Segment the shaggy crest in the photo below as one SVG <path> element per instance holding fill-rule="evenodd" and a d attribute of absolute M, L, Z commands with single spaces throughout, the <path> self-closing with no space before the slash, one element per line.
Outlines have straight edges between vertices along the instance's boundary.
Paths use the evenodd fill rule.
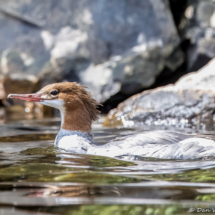
<path fill-rule="evenodd" d="M 72 89 L 68 88 L 66 89 L 70 92 L 69 93 L 79 96 L 78 97 L 83 104 L 84 108 L 85 107 L 89 114 L 91 120 L 93 121 L 98 120 L 100 112 L 97 108 L 100 106 L 102 106 L 97 100 L 93 99 L 91 93 L 87 91 L 87 87 L 81 85 L 75 82 L 73 82 L 71 88 Z M 70 84 L 72 83 L 66 82 L 66 84 Z"/>
<path fill-rule="evenodd" d="M 73 99 L 78 99 L 83 105 L 85 107 L 89 114 L 90 120 L 93 121 L 98 120 L 100 112 L 97 108 L 100 106 L 102 106 L 99 102 L 92 98 L 92 97 L 91 93 L 87 91 L 87 87 L 81 85 L 75 82 L 63 82 L 61 83 L 57 83 L 48 85 L 40 90 L 39 92 L 45 92 L 49 93 L 51 90 L 56 89 L 58 92 L 59 93 L 58 98 L 61 99 L 63 98 L 64 101 L 69 101 L 71 100 L 71 96 L 75 98 Z"/>

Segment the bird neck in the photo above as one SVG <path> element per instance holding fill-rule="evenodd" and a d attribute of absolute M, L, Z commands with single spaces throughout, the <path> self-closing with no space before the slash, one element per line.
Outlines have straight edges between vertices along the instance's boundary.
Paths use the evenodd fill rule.
<path fill-rule="evenodd" d="M 80 107 L 78 108 L 65 108 L 65 110 L 61 110 L 61 128 L 65 130 L 72 131 L 78 131 L 83 133 L 87 133 L 91 132 L 91 128 L 92 122 L 89 116 L 89 114 L 85 107 L 80 108 Z"/>

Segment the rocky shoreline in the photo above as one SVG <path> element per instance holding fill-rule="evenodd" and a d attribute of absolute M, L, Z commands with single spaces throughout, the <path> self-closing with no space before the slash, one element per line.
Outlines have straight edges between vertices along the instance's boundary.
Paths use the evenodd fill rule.
<path fill-rule="evenodd" d="M 213 128 L 215 117 L 215 87 L 214 83 L 215 77 L 215 58 L 199 71 L 194 73 L 191 73 L 181 78 L 176 84 L 142 92 L 142 93 L 135 95 L 118 105 L 116 109 L 111 110 L 105 119 L 104 126 L 135 126 L 146 125 L 165 126 L 169 127 L 172 126 L 178 128 L 185 128 L 204 129 L 207 127 Z"/>
<path fill-rule="evenodd" d="M 131 97 L 109 113 L 105 122 L 105 126 L 121 125 L 125 126 L 134 124 L 159 125 L 182 127 L 203 127 L 214 121 L 214 74 L 215 40 L 215 2 L 211 0 L 150 0 L 130 1 L 126 0 L 114 1 L 96 0 L 92 1 L 82 0 L 43 1 L 23 0 L 5 0 L 0 2 L 0 21 L 1 25 L 0 40 L 0 100 L 3 105 L 12 105 L 5 99 L 8 93 L 32 93 L 44 86 L 53 82 L 72 81 L 78 82 L 86 86 L 96 99 L 110 109 L 126 98 Z M 178 77 L 197 70 L 200 72 L 186 75 L 176 83 L 169 78 L 174 74 Z M 165 80 L 165 84 L 173 84 L 164 87 L 158 80 Z M 153 90 L 155 84 L 162 87 Z M 115 101 L 114 106 L 110 101 Z"/>
<path fill-rule="evenodd" d="M 171 74 L 184 62 L 184 55 L 180 47 L 180 38 L 173 20 L 168 1 L 153 0 L 129 1 L 125 0 L 115 1 L 103 1 L 99 0 L 91 1 L 83 0 L 79 1 L 73 0 L 67 0 L 57 1 L 51 0 L 46 2 L 42 1 L 24 0 L 18 1 L 10 0 L 0 2 L 0 22 L 5 24 L 1 26 L 0 39 L 0 74 L 7 78 L 15 80 L 14 73 L 18 82 L 21 76 L 23 80 L 29 80 L 28 75 L 34 76 L 38 81 L 41 87 L 50 83 L 65 81 L 76 81 L 88 87 L 95 98 L 101 102 L 107 101 L 110 97 L 115 95 L 119 92 L 132 95 L 154 84 L 158 75 L 167 67 Z M 6 32 L 10 32 L 10 37 L 5 37 Z"/>

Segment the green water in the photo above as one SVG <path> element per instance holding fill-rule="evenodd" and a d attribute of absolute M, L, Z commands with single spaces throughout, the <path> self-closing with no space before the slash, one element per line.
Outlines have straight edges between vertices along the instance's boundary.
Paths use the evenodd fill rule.
<path fill-rule="evenodd" d="M 0 125 L 0 214 L 38 214 L 83 215 L 87 214 L 100 215 L 139 215 L 143 214 L 152 215 L 166 214 L 164 215 L 187 214 L 193 213 L 200 214 L 215 214 L 215 159 L 188 161 L 164 160 L 137 157 L 132 160 L 128 158 L 116 159 L 97 156 L 72 154 L 62 150 L 56 149 L 53 145 L 55 136 L 59 129 L 60 119 L 51 118 L 53 119 L 33 120 L 26 120 L 16 119 L 3 121 Z M 93 125 L 93 133 L 96 144 L 103 144 L 115 137 L 127 135 L 137 132 L 139 130 L 125 128 L 115 129 L 102 128 L 102 120 Z"/>

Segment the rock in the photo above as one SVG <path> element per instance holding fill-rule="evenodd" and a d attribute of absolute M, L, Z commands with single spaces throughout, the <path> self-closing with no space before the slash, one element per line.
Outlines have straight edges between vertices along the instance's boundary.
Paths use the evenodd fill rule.
<path fill-rule="evenodd" d="M 175 71 L 183 62 L 183 54 L 177 46 L 179 45 L 179 40 L 170 14 L 168 5 L 161 1 L 141 1 L 138 11 L 135 7 L 137 5 L 125 5 L 131 9 L 129 9 L 128 20 L 124 20 L 120 24 L 114 16 L 112 19 L 112 25 L 122 29 L 126 29 L 126 33 L 130 34 L 131 39 L 126 34 L 120 36 L 120 32 L 108 31 L 106 30 L 111 28 L 111 25 L 108 29 L 103 28 L 106 33 L 113 38 L 112 41 L 118 41 L 118 37 L 120 38 L 125 48 L 120 50 L 114 51 L 115 56 L 111 57 L 109 61 L 99 65 L 92 64 L 84 71 L 81 72 L 80 79 L 82 84 L 88 86 L 94 97 L 101 102 L 104 102 L 112 96 L 119 92 L 127 95 L 131 95 L 141 90 L 142 89 L 150 87 L 155 82 L 156 78 L 166 66 L 172 71 Z M 111 47 L 117 49 L 117 42 L 111 42 Z M 134 25 L 137 31 L 134 36 L 130 33 L 133 31 Z M 129 18 L 133 19 L 133 23 L 129 23 Z M 139 14 L 139 10 L 143 10 L 143 14 Z M 147 17 L 147 13 L 151 12 L 151 16 Z M 129 48 L 129 41 L 133 40 Z M 149 2 L 151 3 L 152 7 L 149 7 Z M 134 15 L 137 11 L 139 15 Z M 111 13 L 111 11 L 107 11 L 106 13 Z M 149 23 L 153 23 L 153 25 L 149 25 Z"/>
<path fill-rule="evenodd" d="M 16 73 L 2 77 L 2 85 L 3 93 L 1 98 L 1 81 L 0 83 L 0 101 L 2 97 L 3 102 L 7 98 L 6 97 L 5 95 L 12 94 L 24 94 L 33 93 L 37 92 L 40 88 L 40 85 L 39 80 L 36 76 L 32 75 L 28 75 L 20 73 Z M 9 102 L 4 102 L 8 107 L 10 105 L 8 104 L 13 104 L 15 109 L 14 110 L 11 106 L 9 109 L 10 111 L 9 115 L 18 115 L 14 113 L 16 113 L 17 109 L 15 108 L 18 108 L 18 113 L 19 111 L 22 117 L 23 117 L 24 113 L 26 118 L 30 119 L 31 118 L 40 118 L 44 116 L 52 117 L 54 115 L 54 111 L 53 108 L 36 103 L 29 102 L 20 100 L 11 100 L 11 99 L 7 101 Z M 1 80 L 1 76 L 0 79 Z"/>
<path fill-rule="evenodd" d="M 24 71 L 25 69 L 24 63 L 19 53 L 8 50 L 6 50 L 2 52 L 1 61 L 1 70 L 2 74 L 7 75 L 15 73 L 20 73 Z"/>
<path fill-rule="evenodd" d="M 184 76 L 176 83 L 176 87 L 178 88 L 189 89 L 208 90 L 210 90 L 215 91 L 215 58 L 212 60 L 205 66 L 197 72 L 190 73 Z"/>
<path fill-rule="evenodd" d="M 6 98 L 5 91 L 3 84 L 3 78 L 4 80 L 3 76 L 0 75 L 0 101 L 2 101 Z"/>
<path fill-rule="evenodd" d="M 6 95 L 11 94 L 26 94 L 34 92 L 35 92 L 40 89 L 39 88 L 38 82 L 39 80 L 38 78 L 32 75 L 20 74 L 21 73 L 17 73 L 13 74 L 9 75 L 11 76 L 6 76 L 4 77 L 3 84 L 5 92 Z M 13 100 L 13 104 L 23 104 L 23 101 L 19 100 Z"/>
<path fill-rule="evenodd" d="M 163 58 L 164 54 L 162 53 L 164 49 L 155 45 L 151 48 L 144 50 L 138 50 L 136 53 L 135 49 L 124 55 L 113 58 L 109 61 L 103 64 L 97 65 L 92 65 L 86 70 L 81 73 L 80 78 L 82 84 L 88 86 L 93 95 L 98 101 L 103 102 L 110 98 L 111 96 L 117 94 L 115 93 L 121 92 L 126 95 L 131 95 L 136 93 L 142 89 L 147 88 L 154 84 L 157 76 L 165 67 L 169 67 L 174 71 L 176 65 L 179 66 L 183 61 L 183 55 L 181 51 L 177 52 L 178 57 L 177 60 L 173 65 L 174 59 L 167 58 Z"/>
<path fill-rule="evenodd" d="M 79 82 L 88 86 L 90 91 L 93 91 L 94 97 L 103 102 L 119 91 L 126 94 L 130 95 L 137 92 L 141 89 L 151 86 L 155 81 L 158 74 L 167 66 L 173 72 L 179 67 L 183 61 L 183 54 L 178 47 L 180 42 L 169 9 L 168 1 L 152 0 L 138 0 L 133 1 L 123 0 L 119 1 L 109 0 L 110 1 L 98 0 L 91 1 L 83 0 L 63 0 L 59 1 L 51 0 L 47 1 L 39 0 L 35 1 L 31 0 L 9 0 L 0 2 L 0 22 L 1 26 L 0 39 L 0 71 L 4 74 L 12 74 L 15 69 L 19 73 L 33 75 L 40 79 L 40 83 L 43 85 L 53 82 L 66 80 Z"/>
<path fill-rule="evenodd" d="M 16 93 L 18 94 L 27 93 L 27 94 L 32 92 L 36 90 L 34 89 L 39 87 L 37 87 L 38 82 L 38 78 L 32 75 L 25 75 L 17 73 L 9 76 L 6 76 L 4 79 L 4 86 L 6 94 Z"/>
<path fill-rule="evenodd" d="M 184 18 L 179 26 L 179 30 L 182 35 L 182 40 L 189 40 L 190 42 L 188 49 L 187 59 L 188 63 L 188 71 L 195 71 L 199 69 L 206 64 L 213 58 L 215 57 L 215 2 L 212 0 L 189 0 L 188 5 L 186 9 L 184 14 Z"/>
<path fill-rule="evenodd" d="M 210 63 L 199 71 L 198 72 L 189 74 L 183 77 L 174 85 L 170 85 L 151 90 L 145 91 L 130 98 L 118 105 L 116 109 L 111 110 L 105 120 L 104 126 L 115 126 L 119 125 L 128 126 L 152 125 L 161 126 L 172 126 L 180 128 L 212 129 L 215 118 L 215 84 L 214 86 L 215 76 L 214 70 L 215 66 L 215 58 Z"/>

